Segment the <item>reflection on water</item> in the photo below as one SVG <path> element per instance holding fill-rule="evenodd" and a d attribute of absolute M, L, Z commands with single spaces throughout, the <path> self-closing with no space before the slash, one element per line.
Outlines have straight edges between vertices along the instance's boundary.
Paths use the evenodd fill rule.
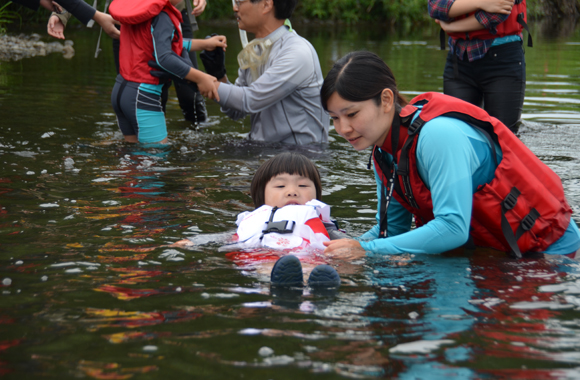
<path fill-rule="evenodd" d="M 348 233 L 357 236 L 372 226 L 377 203 L 372 173 L 366 170 L 369 152 L 356 152 L 332 131 L 329 146 L 294 147 L 243 142 L 250 121 L 233 122 L 221 116 L 215 103 L 209 104 L 210 121 L 197 131 L 182 119 L 174 93 L 168 105 L 169 146 L 130 146 L 123 143 L 108 101 L 115 75 L 111 53 L 105 48 L 97 61 L 92 58 L 94 37 L 90 32 L 70 30 L 78 54 L 69 62 L 56 55 L 0 64 L 0 375 L 13 379 L 85 377 L 99 379 L 160 378 L 366 378 L 435 379 L 452 377 L 464 379 L 499 378 L 577 378 L 580 359 L 580 263 L 560 257 L 514 261 L 494 251 L 456 252 L 443 255 L 403 255 L 372 261 L 360 261 L 336 294 L 276 294 L 247 267 L 239 267 L 218 249 L 219 241 L 189 250 L 166 247 L 179 239 L 233 230 L 236 214 L 252 208 L 248 190 L 252 175 L 262 161 L 283 149 L 297 149 L 315 161 L 323 176 L 324 201 L 333 206 L 333 214 Z M 526 50 L 528 81 L 520 138 L 562 177 L 567 197 L 576 212 L 580 211 L 580 156 L 577 149 L 580 126 L 577 36 L 554 44 L 535 38 L 536 47 Z M 354 49 L 365 48 L 378 52 L 392 67 L 403 93 L 410 97 L 426 90 L 441 91 L 445 53 L 438 50 L 437 32 L 402 39 L 372 30 L 312 30 L 302 28 L 319 52 L 325 73 L 335 59 Z M 229 30 L 228 71 L 235 77 L 236 30 Z"/>

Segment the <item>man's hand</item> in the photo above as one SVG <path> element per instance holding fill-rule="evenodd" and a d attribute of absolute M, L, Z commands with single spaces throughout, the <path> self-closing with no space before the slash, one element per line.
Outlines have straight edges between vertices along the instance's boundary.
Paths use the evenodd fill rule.
<path fill-rule="evenodd" d="M 64 26 L 58 16 L 54 15 L 49 18 L 49 20 L 47 26 L 47 33 L 51 36 L 55 38 L 61 39 L 65 39 L 64 32 Z"/>
<path fill-rule="evenodd" d="M 206 0 L 193 0 L 193 3 L 192 3 L 194 7 L 192 13 L 196 17 L 202 14 L 205 9 L 206 5 L 207 5 Z M 191 1 L 189 0 L 184 0 L 187 1 Z"/>
<path fill-rule="evenodd" d="M 359 259 L 365 257 L 366 253 L 358 241 L 351 239 L 341 239 L 337 240 L 334 240 L 322 243 L 327 247 L 324 251 L 324 255 L 331 258 L 335 258 L 350 261 Z"/>
<path fill-rule="evenodd" d="M 120 25 L 119 21 L 114 20 L 111 15 L 98 11 L 97 10 L 93 18 L 102 28 L 105 33 L 114 39 L 119 39 L 120 35 L 120 31 L 117 29 L 115 25 Z"/>

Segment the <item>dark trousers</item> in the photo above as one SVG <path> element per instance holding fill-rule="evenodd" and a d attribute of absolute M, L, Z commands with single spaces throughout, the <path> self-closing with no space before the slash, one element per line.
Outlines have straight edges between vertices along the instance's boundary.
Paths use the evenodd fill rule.
<path fill-rule="evenodd" d="M 449 52 L 444 72 L 444 94 L 456 97 L 483 108 L 492 116 L 497 118 L 515 133 L 519 126 L 524 100 L 526 80 L 525 58 L 521 42 L 512 42 L 491 48 L 484 57 L 470 63 L 465 55 L 463 60 L 454 58 Z"/>
<path fill-rule="evenodd" d="M 195 122 L 198 121 L 205 121 L 207 116 L 205 113 L 205 101 L 198 89 L 195 83 L 186 84 L 178 81 L 174 83 L 180 107 L 186 120 Z M 193 38 L 193 32 L 185 9 L 182 13 L 184 21 L 181 25 L 182 27 L 182 34 L 184 38 Z M 119 74 L 119 58 L 120 40 L 113 38 L 113 49 L 116 69 Z M 165 111 L 168 98 L 168 92 L 171 82 L 169 82 L 163 87 L 161 100 L 162 98 L 163 111 Z M 189 56 L 192 62 L 194 68 L 198 69 L 197 55 L 195 51 L 190 51 Z"/>

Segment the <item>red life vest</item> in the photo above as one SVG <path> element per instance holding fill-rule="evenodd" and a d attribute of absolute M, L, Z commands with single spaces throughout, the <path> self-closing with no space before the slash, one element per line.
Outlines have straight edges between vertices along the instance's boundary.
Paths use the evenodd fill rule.
<path fill-rule="evenodd" d="M 471 236 L 475 245 L 515 253 L 518 257 L 527 252 L 541 252 L 562 237 L 569 225 L 572 211 L 566 200 L 560 178 L 548 166 L 543 163 L 500 121 L 490 116 L 482 109 L 459 99 L 438 93 L 425 93 L 414 98 L 399 114 L 402 123 L 398 129 L 395 122 L 380 150 L 392 154 L 394 149 L 397 166 L 394 196 L 401 204 L 414 215 L 417 228 L 434 219 L 431 193 L 420 177 L 417 168 L 416 150 L 419 132 L 425 123 L 439 116 L 445 116 L 460 119 L 487 135 L 500 145 L 503 157 L 496 170 L 494 179 L 489 183 L 479 187 L 474 194 L 471 223 Z M 385 162 L 381 162 L 382 153 L 375 146 L 373 154 L 375 167 L 384 184 L 390 178 Z M 420 115 L 412 122 L 413 115 L 420 109 L 414 105 L 422 105 Z M 392 142 L 393 137 L 399 142 L 395 146 Z"/>
<path fill-rule="evenodd" d="M 182 14 L 167 0 L 114 0 L 109 9 L 111 16 L 122 24 L 122 30 L 120 40 L 120 50 L 119 54 L 120 72 L 123 78 L 129 81 L 140 83 L 159 84 L 159 79 L 149 73 L 151 69 L 147 62 L 154 59 L 153 50 L 154 49 L 151 31 L 152 20 L 163 11 L 168 14 L 176 30 L 172 40 L 172 49 L 176 54 L 181 55 L 183 42 L 181 30 Z"/>
<path fill-rule="evenodd" d="M 464 39 L 468 40 L 473 39 L 491 39 L 499 37 L 503 37 L 509 35 L 516 35 L 521 33 L 524 28 L 523 24 L 518 20 L 522 20 L 525 24 L 527 22 L 526 5 L 526 0 L 517 1 L 513 6 L 510 14 L 506 20 L 498 25 L 496 29 L 497 33 L 493 34 L 486 28 L 480 30 L 469 32 L 463 32 L 447 33 L 452 37 L 456 39 Z M 456 18 L 459 19 L 464 18 L 472 15 L 476 12 L 474 12 L 462 17 Z"/>

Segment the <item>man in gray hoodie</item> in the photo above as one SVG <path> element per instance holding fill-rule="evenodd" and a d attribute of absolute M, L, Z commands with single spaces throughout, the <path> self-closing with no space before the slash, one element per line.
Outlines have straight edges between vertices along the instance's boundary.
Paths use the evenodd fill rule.
<path fill-rule="evenodd" d="M 225 75 L 218 84 L 219 102 L 223 112 L 235 120 L 242 118 L 249 114 L 251 118 L 251 130 L 249 136 L 251 140 L 278 142 L 295 144 L 324 143 L 328 142 L 329 116 L 322 108 L 320 100 L 320 90 L 323 80 L 322 73 L 317 53 L 309 42 L 292 31 L 285 23 L 295 8 L 297 0 L 236 0 L 234 6 L 239 28 L 255 35 L 255 39 L 250 42 L 237 57 L 241 64 L 235 84 L 230 83 Z"/>

